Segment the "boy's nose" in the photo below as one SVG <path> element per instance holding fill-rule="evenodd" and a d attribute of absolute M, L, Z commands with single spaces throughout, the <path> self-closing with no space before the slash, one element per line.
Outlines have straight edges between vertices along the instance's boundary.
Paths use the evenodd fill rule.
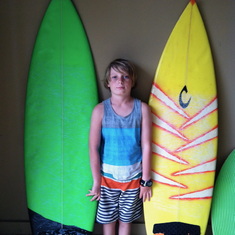
<path fill-rule="evenodd" d="M 120 77 L 118 77 L 117 81 L 121 83 L 125 80 L 124 79 L 121 75 Z"/>

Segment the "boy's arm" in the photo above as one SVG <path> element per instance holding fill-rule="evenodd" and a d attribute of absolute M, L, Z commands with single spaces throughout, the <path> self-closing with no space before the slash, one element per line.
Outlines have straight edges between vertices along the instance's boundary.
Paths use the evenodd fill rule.
<path fill-rule="evenodd" d="M 101 126 L 103 114 L 103 105 L 102 103 L 97 105 L 94 109 L 92 113 L 90 129 L 89 143 L 90 163 L 92 172 L 93 180 L 93 186 L 90 192 L 87 196 L 93 196 L 91 200 L 91 201 L 95 200 L 99 200 L 100 196 L 101 177 L 100 170 L 100 159 L 99 150 L 101 135 Z"/>
<path fill-rule="evenodd" d="M 145 182 L 151 179 L 151 166 L 152 146 L 151 148 L 152 142 L 152 118 L 151 111 L 150 107 L 146 104 L 142 102 L 142 132 L 141 136 L 142 152 L 142 178 Z M 144 202 L 146 199 L 150 200 L 152 193 L 151 187 L 142 187 L 141 185 L 141 189 L 140 196 L 143 200 Z"/>

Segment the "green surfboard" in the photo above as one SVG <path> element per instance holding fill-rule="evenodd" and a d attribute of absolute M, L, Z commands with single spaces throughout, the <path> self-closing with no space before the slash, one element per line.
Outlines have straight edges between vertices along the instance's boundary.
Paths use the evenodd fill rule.
<path fill-rule="evenodd" d="M 224 163 L 217 177 L 213 196 L 211 217 L 212 221 L 212 227 L 213 235 L 224 235 L 222 234 L 230 235 L 235 233 L 235 176 L 235 150 L 233 150 L 228 157 Z"/>
<path fill-rule="evenodd" d="M 96 209 L 96 202 L 90 202 L 90 198 L 85 197 L 92 185 L 92 176 L 90 168 L 88 142 L 90 119 L 93 107 L 97 104 L 98 100 L 95 71 L 91 52 L 88 40 L 80 18 L 74 6 L 70 0 L 52 0 L 46 12 L 40 27 L 36 40 L 29 71 L 26 99 L 25 122 L 25 168 L 27 199 L 33 234 L 89 234 L 93 231 Z"/>

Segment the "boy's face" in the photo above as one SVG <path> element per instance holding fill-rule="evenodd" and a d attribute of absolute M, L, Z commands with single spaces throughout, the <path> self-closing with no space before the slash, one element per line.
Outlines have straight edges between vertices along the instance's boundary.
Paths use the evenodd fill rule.
<path fill-rule="evenodd" d="M 111 69 L 110 73 L 110 77 L 109 81 L 108 86 L 110 89 L 112 93 L 119 94 L 119 95 L 124 94 L 130 95 L 131 90 L 133 86 L 131 77 L 126 73 L 125 72 L 121 72 L 117 71 L 112 68 Z"/>

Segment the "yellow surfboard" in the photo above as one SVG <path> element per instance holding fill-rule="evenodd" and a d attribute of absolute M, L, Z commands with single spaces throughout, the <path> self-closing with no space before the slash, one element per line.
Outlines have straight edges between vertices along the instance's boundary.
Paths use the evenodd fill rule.
<path fill-rule="evenodd" d="M 153 115 L 152 164 L 153 196 L 150 202 L 145 202 L 144 207 L 145 219 L 147 234 L 186 234 L 194 235 L 205 234 L 210 210 L 214 181 L 216 163 L 217 145 L 217 130 L 218 126 L 217 115 L 217 99 L 215 77 L 211 52 L 205 28 L 196 3 L 191 0 L 180 17 L 169 38 L 162 55 L 158 66 L 152 87 L 149 103 L 151 107 Z"/>

